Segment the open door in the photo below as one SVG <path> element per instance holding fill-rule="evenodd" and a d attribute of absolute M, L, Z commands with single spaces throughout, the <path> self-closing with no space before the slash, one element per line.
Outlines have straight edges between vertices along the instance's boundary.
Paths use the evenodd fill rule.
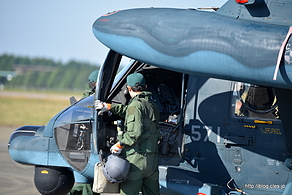
<path fill-rule="evenodd" d="M 128 104 L 131 98 L 126 87 L 126 77 L 130 74 L 137 72 L 143 74 L 146 80 L 147 90 L 151 92 L 160 112 L 160 128 L 161 138 L 159 141 L 159 150 L 160 164 L 169 164 L 174 165 L 178 164 L 181 159 L 178 148 L 181 150 L 182 140 L 180 133 L 181 130 L 179 125 L 182 121 L 179 116 L 183 113 L 183 108 L 182 106 L 185 95 L 186 87 L 183 81 L 188 80 L 180 73 L 163 69 L 137 61 L 133 60 L 117 73 L 122 62 L 122 56 L 114 51 L 110 51 L 104 64 L 100 70 L 96 88 L 96 99 L 113 104 Z M 95 131 L 96 149 L 102 159 L 110 153 L 110 147 L 117 142 L 117 128 L 116 124 L 118 120 L 124 120 L 118 116 L 109 112 L 105 112 L 99 115 L 96 110 L 94 117 L 97 122 L 92 124 Z"/>
<path fill-rule="evenodd" d="M 100 100 L 106 102 L 107 102 L 107 97 L 112 87 L 112 85 L 114 81 L 115 75 L 116 75 L 121 61 L 122 55 L 119 54 L 112 50 L 110 50 L 104 63 L 101 67 L 99 73 L 97 81 L 96 86 L 95 100 Z M 93 123 L 93 132 L 95 144 L 95 147 L 96 151 L 100 151 L 104 148 L 107 146 L 105 146 L 106 140 L 105 142 L 106 136 L 106 127 L 104 123 L 103 122 L 103 117 L 100 117 L 99 113 L 95 109 L 94 117 L 94 121 L 95 119 L 96 123 Z"/>

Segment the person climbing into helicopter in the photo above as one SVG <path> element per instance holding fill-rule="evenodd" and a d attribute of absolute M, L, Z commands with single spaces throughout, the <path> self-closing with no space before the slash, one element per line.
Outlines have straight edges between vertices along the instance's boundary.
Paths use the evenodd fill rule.
<path fill-rule="evenodd" d="M 110 148 L 110 151 L 114 154 L 120 155 L 129 161 L 130 165 L 130 169 L 126 180 L 121 183 L 120 194 L 123 195 L 138 195 L 140 191 L 144 195 L 158 195 L 159 193 L 158 155 L 159 123 L 159 111 L 158 107 L 152 98 L 152 92 L 145 91 L 147 87 L 144 76 L 139 73 L 132 73 L 127 78 L 127 88 L 131 97 L 131 99 L 128 105 L 117 104 L 113 105 L 97 100 L 95 102 L 95 108 L 101 112 L 109 111 L 120 116 L 120 117 L 124 118 L 123 132 L 118 132 L 119 141 Z"/>

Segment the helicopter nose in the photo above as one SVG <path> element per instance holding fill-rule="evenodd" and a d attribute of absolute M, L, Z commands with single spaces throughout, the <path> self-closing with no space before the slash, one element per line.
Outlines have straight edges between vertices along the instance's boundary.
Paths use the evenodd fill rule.
<path fill-rule="evenodd" d="M 42 126 L 25 126 L 17 129 L 12 133 L 8 142 L 8 151 L 11 158 L 16 162 L 23 164 L 33 164 L 46 163 L 47 159 L 48 148 L 49 138 L 42 137 L 36 136 L 35 135 L 40 128 Z"/>
<path fill-rule="evenodd" d="M 23 136 L 33 136 L 35 135 L 37 131 L 41 126 L 25 126 L 21 127 L 17 129 L 12 133 L 8 142 L 8 149 L 10 145 L 10 144 L 16 137 Z"/>

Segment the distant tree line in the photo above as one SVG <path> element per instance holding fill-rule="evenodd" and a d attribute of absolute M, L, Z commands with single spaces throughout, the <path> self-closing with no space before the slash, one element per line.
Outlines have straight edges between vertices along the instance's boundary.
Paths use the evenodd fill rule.
<path fill-rule="evenodd" d="M 55 90 L 59 91 L 64 90 L 72 90 L 79 91 L 88 88 L 88 77 L 91 72 L 100 68 L 100 65 L 92 64 L 84 62 L 78 62 L 73 60 L 66 63 L 57 62 L 51 59 L 33 57 L 35 58 L 27 57 L 23 57 L 11 55 L 4 54 L 0 56 L 0 71 L 13 71 L 18 75 L 9 82 L 3 78 L 1 78 L 2 82 L 5 86 L 5 88 L 20 88 L 25 89 L 48 90 Z"/>

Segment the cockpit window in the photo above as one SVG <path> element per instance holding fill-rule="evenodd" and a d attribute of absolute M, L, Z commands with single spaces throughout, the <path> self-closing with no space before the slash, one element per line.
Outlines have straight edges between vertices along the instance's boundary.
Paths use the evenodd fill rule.
<path fill-rule="evenodd" d="M 274 88 L 262 86 L 255 85 L 246 83 L 237 82 L 234 84 L 233 97 L 234 109 L 234 113 L 235 117 L 256 119 L 254 118 L 263 119 L 279 119 L 277 100 Z"/>
<path fill-rule="evenodd" d="M 57 145 L 64 158 L 75 168 L 80 171 L 86 167 L 90 154 L 90 147 L 92 130 L 91 123 L 91 119 L 93 115 L 93 109 L 94 96 L 91 96 L 80 101 L 73 105 L 59 116 L 54 125 L 54 132 Z"/>

